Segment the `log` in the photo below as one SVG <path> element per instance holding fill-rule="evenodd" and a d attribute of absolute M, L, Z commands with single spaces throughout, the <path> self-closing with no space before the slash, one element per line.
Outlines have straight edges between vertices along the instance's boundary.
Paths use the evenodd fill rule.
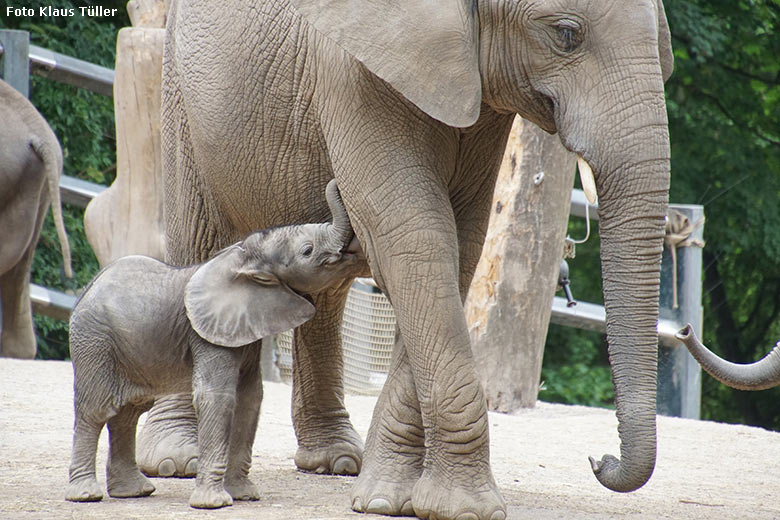
<path fill-rule="evenodd" d="M 496 411 L 507 412 L 534 406 L 538 395 L 544 347 L 566 233 L 576 161 L 576 157 L 564 149 L 557 135 L 549 135 L 533 124 L 517 117 L 513 126 L 497 180 L 488 232 L 482 254 L 466 302 L 466 312 L 476 364 L 484 386 L 489 408 Z"/>
<path fill-rule="evenodd" d="M 160 95 L 164 28 L 123 28 L 118 33 L 114 93 L 117 146 L 117 177 L 110 187 L 91 201 L 85 212 L 85 232 L 99 262 L 103 266 L 117 258 L 132 254 L 142 254 L 161 259 L 165 258 L 165 229 L 163 217 L 163 186 L 160 141 Z"/>
<path fill-rule="evenodd" d="M 135 27 L 158 28 L 164 28 L 166 23 L 166 18 L 168 10 L 170 4 L 170 0 L 130 0 L 127 4 L 127 9 L 131 24 Z"/>

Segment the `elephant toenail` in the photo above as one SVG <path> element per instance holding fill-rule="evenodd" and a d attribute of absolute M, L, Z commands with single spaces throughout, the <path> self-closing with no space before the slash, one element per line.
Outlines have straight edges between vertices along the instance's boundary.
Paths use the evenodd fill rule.
<path fill-rule="evenodd" d="M 352 510 L 360 512 L 364 512 L 362 505 L 361 498 L 357 497 L 353 499 L 352 504 Z"/>
<path fill-rule="evenodd" d="M 456 517 L 456 520 L 479 520 L 479 516 L 474 513 L 470 512 L 466 512 L 461 514 Z"/>
<path fill-rule="evenodd" d="M 489 520 L 505 520 L 506 518 L 506 514 L 504 511 L 498 510 L 491 515 L 491 516 Z"/>
<path fill-rule="evenodd" d="M 370 501 L 367 506 L 365 510 L 366 513 L 382 514 L 389 515 L 396 513 L 387 499 L 381 498 L 375 498 Z"/>
<path fill-rule="evenodd" d="M 157 470 L 160 477 L 171 477 L 175 474 L 176 470 L 176 466 L 174 461 L 170 458 L 166 458 L 159 463 Z"/>
<path fill-rule="evenodd" d="M 356 461 L 353 457 L 349 456 L 341 456 L 334 462 L 332 470 L 333 474 L 342 475 L 354 475 L 358 474 L 359 470 L 358 465 Z"/>
<path fill-rule="evenodd" d="M 198 470 L 198 458 L 193 456 L 188 462 L 185 468 L 184 473 L 184 477 L 196 477 Z"/>
<path fill-rule="evenodd" d="M 406 500 L 408 501 L 405 501 L 401 508 L 400 513 L 401 516 L 414 516 L 414 511 L 411 500 Z"/>

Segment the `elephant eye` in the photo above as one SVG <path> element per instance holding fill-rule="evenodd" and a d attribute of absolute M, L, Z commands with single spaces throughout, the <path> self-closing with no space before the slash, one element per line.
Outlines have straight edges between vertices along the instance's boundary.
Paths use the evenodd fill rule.
<path fill-rule="evenodd" d="M 265 273 L 255 273 L 250 276 L 256 282 L 263 285 L 275 285 L 279 283 L 277 278 L 271 274 Z"/>
<path fill-rule="evenodd" d="M 574 52 L 582 43 L 582 37 L 580 25 L 576 22 L 571 20 L 559 20 L 554 26 L 556 33 L 556 46 L 562 51 L 566 53 Z"/>
<path fill-rule="evenodd" d="M 309 243 L 307 243 L 301 248 L 300 253 L 302 256 L 309 257 L 313 252 L 313 245 Z"/>

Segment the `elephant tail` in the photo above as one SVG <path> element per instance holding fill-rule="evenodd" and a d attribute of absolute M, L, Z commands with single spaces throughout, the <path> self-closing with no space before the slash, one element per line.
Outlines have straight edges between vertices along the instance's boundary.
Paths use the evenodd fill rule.
<path fill-rule="evenodd" d="M 40 158 L 44 165 L 54 222 L 62 252 L 65 276 L 69 278 L 73 277 L 70 246 L 65 228 L 62 211 L 59 183 L 63 165 L 62 153 L 52 132 L 51 139 L 32 138 L 31 147 Z"/>

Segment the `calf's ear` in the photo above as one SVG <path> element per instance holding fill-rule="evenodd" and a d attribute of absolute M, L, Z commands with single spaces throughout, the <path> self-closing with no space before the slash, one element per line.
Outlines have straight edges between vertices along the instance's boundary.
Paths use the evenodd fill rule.
<path fill-rule="evenodd" d="M 227 347 L 239 347 L 298 326 L 312 318 L 316 309 L 309 301 L 282 284 L 261 284 L 242 268 L 245 252 L 238 244 L 223 251 L 197 269 L 185 287 L 185 305 L 188 318 L 195 332 L 204 339 L 214 344 Z"/>

